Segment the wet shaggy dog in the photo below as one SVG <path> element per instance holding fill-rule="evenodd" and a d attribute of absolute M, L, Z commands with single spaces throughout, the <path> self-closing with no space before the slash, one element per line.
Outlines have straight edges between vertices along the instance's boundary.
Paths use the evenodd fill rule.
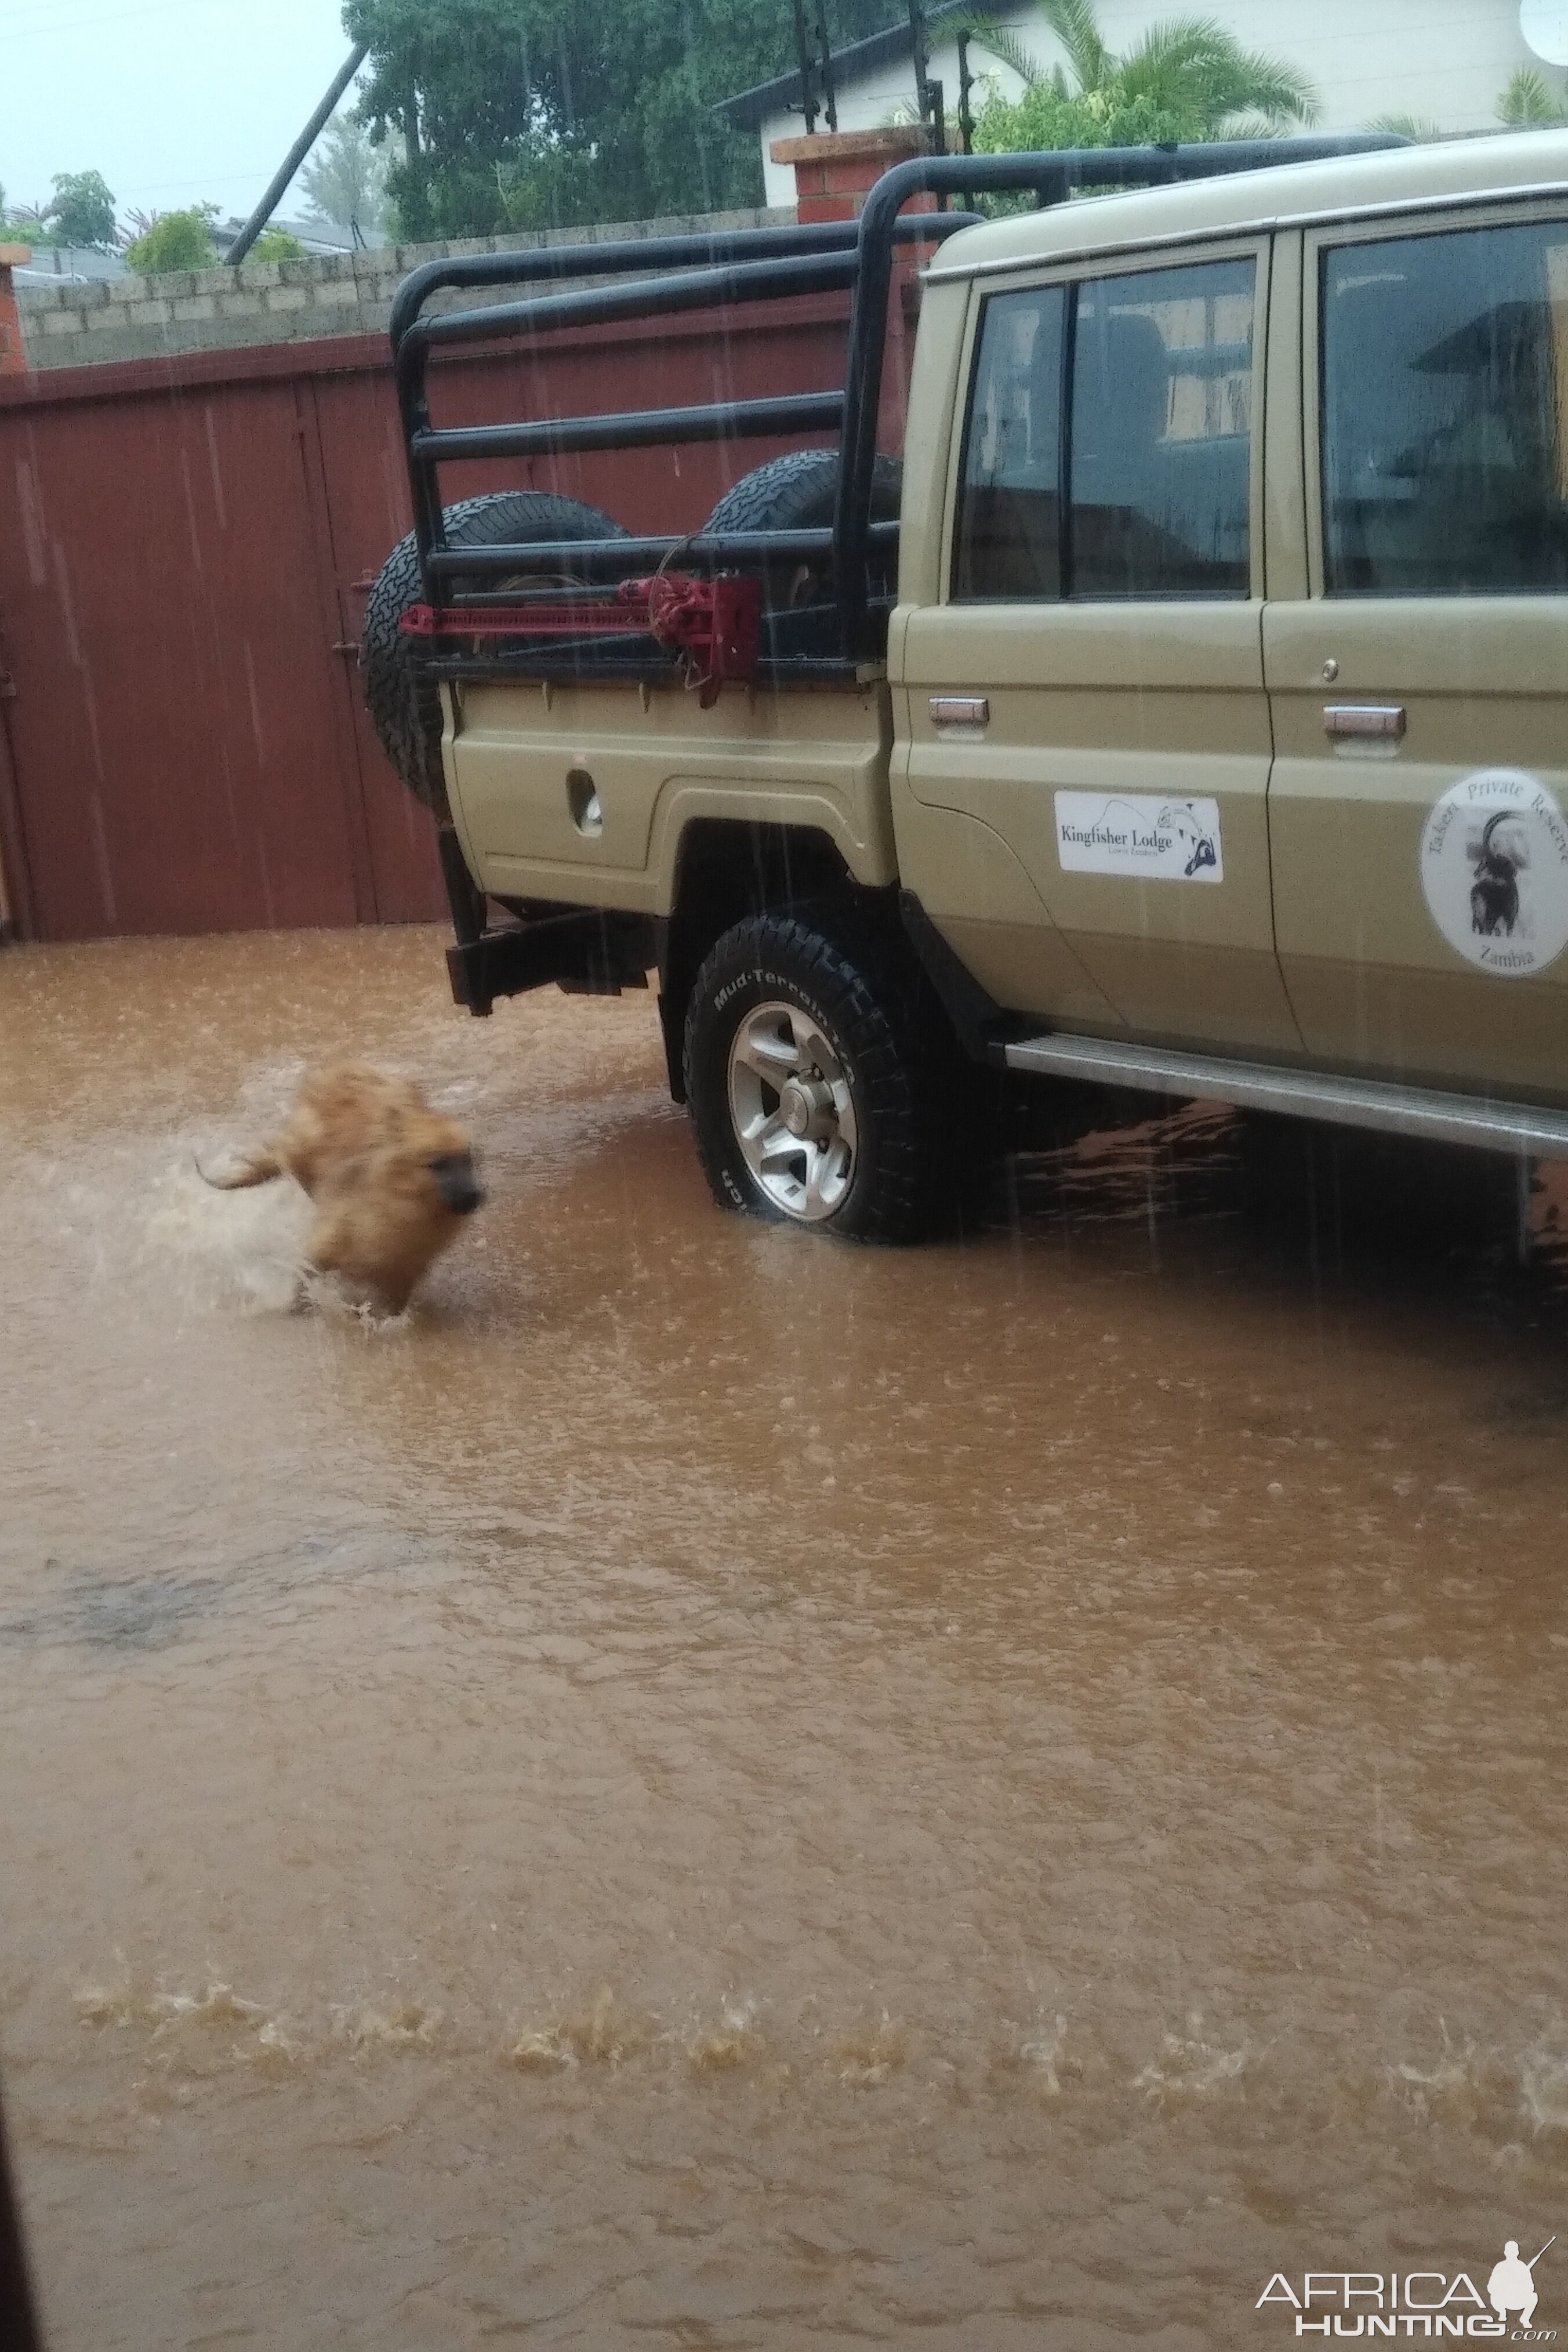
<path fill-rule="evenodd" d="M 316 1210 L 307 1248 L 307 1270 L 341 1276 L 352 1288 L 373 1297 L 394 1314 L 401 1313 L 418 1280 L 486 1197 L 477 1179 L 469 1139 L 462 1128 L 431 1108 L 415 1087 L 355 1064 L 337 1064 L 306 1078 L 289 1121 L 279 1135 L 249 1154 L 234 1174 L 203 1179 L 220 1190 L 246 1189 L 290 1174 L 311 1199 Z"/>

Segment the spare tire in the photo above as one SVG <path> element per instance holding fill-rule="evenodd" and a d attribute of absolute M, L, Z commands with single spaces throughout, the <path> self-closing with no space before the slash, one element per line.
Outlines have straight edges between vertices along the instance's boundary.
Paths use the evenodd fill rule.
<path fill-rule="evenodd" d="M 365 703 L 388 761 L 416 798 L 443 820 L 448 814 L 440 753 L 442 716 L 438 688 L 411 660 L 409 641 L 399 631 L 403 614 L 426 599 L 415 538 L 412 533 L 398 544 L 382 568 L 367 599 L 361 635 L 359 666 Z M 556 540 L 565 543 L 629 536 L 622 525 L 590 505 L 550 492 L 515 491 L 476 497 L 443 510 L 447 541 L 455 546 L 480 546 Z M 480 584 L 458 578 L 453 584 L 459 591 Z"/>
<path fill-rule="evenodd" d="M 834 520 L 840 467 L 839 450 L 815 448 L 785 453 L 742 478 L 719 500 L 704 529 L 710 533 L 827 528 Z M 765 600 L 771 608 L 794 608 L 815 602 L 826 593 L 829 568 L 826 561 L 793 561 L 765 568 Z M 872 520 L 898 520 L 901 498 L 901 460 L 879 453 L 875 459 L 870 509 Z M 886 571 L 885 558 L 874 558 L 873 572 Z"/>

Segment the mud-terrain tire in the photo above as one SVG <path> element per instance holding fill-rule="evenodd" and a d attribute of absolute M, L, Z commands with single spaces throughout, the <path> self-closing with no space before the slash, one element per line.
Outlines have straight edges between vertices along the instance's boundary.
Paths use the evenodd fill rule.
<path fill-rule="evenodd" d="M 402 615 L 425 599 L 415 539 L 411 533 L 388 556 L 367 598 L 361 635 L 359 666 L 364 700 L 388 761 L 416 798 L 443 820 L 448 814 L 440 757 L 442 718 L 438 690 L 433 681 L 418 676 L 411 662 L 408 640 L 399 633 Z M 490 494 L 466 500 L 444 509 L 447 541 L 458 547 L 556 540 L 566 543 L 628 536 L 623 526 L 588 504 L 550 493 L 524 491 Z"/>
<path fill-rule="evenodd" d="M 821 448 L 793 451 L 770 461 L 741 478 L 719 500 L 704 530 L 710 533 L 828 528 L 833 524 L 840 467 L 839 451 Z M 770 567 L 765 580 L 769 605 L 800 605 L 819 593 L 826 575 L 826 564 L 793 564 Z M 873 473 L 871 520 L 898 520 L 900 509 L 902 461 L 879 453 Z"/>
<path fill-rule="evenodd" d="M 684 1083 L 701 1161 L 719 1205 L 846 1236 L 898 1242 L 917 1241 L 944 1222 L 953 1196 L 952 1171 L 941 1117 L 945 1085 L 962 1058 L 908 950 L 880 923 L 850 921 L 826 905 L 747 918 L 721 936 L 699 971 L 689 1005 L 684 1035 Z"/>

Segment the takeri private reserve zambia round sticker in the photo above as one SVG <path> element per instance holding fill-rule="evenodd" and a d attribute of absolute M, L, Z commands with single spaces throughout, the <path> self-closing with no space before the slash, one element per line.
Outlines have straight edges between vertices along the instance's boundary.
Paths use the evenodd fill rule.
<path fill-rule="evenodd" d="M 1500 976 L 1527 976 L 1552 963 L 1568 944 L 1568 828 L 1555 797 L 1537 778 L 1522 771 L 1499 768 L 1478 772 L 1456 782 L 1433 806 L 1424 830 L 1421 850 L 1422 886 L 1432 918 L 1449 944 L 1475 966 Z"/>

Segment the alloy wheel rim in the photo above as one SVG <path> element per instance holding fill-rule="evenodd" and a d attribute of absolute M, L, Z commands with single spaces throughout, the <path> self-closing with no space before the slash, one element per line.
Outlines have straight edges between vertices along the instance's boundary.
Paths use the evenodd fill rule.
<path fill-rule="evenodd" d="M 850 1085 L 841 1058 L 816 1022 L 800 1007 L 772 1000 L 752 1009 L 743 1017 L 731 1045 L 728 1069 L 728 1099 L 733 1130 L 749 1171 L 767 1201 L 791 1219 L 806 1223 L 825 1222 L 841 1207 L 853 1181 L 859 1141 Z"/>

